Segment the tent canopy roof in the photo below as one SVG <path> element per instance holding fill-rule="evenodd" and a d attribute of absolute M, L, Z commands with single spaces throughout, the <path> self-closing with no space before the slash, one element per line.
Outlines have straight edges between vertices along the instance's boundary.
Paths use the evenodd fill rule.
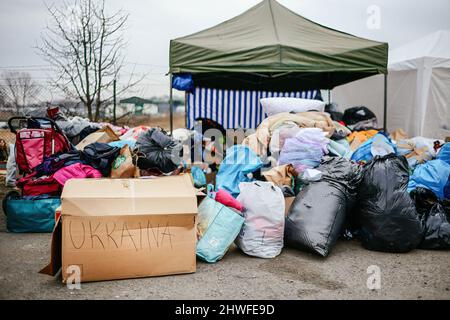
<path fill-rule="evenodd" d="M 450 68 L 450 30 L 439 30 L 390 51 L 389 68 L 393 70 L 408 70 L 420 68 L 423 66 L 423 60 L 428 59 L 427 66 L 434 67 L 443 67 Z"/>
<path fill-rule="evenodd" d="M 295 89 L 304 88 L 331 88 L 337 85 L 375 74 L 387 72 L 388 44 L 364 39 L 317 24 L 291 11 L 274 0 L 264 0 L 240 15 L 213 27 L 188 36 L 170 41 L 170 73 L 192 73 L 196 82 L 212 83 L 224 87 L 264 87 L 289 89 L 297 79 Z"/>

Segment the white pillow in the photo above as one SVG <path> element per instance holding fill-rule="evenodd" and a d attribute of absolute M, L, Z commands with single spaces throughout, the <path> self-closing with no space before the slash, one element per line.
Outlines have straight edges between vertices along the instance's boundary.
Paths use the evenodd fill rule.
<path fill-rule="evenodd" d="M 265 113 L 269 116 L 283 112 L 292 112 L 299 113 L 297 112 L 317 111 L 324 112 L 325 103 L 323 101 L 308 99 L 297 98 L 287 97 L 272 97 L 268 98 L 259 99 Z"/>

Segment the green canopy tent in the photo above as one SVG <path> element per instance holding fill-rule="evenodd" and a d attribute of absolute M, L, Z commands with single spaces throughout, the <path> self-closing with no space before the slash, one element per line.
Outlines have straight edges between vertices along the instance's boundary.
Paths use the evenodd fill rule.
<path fill-rule="evenodd" d="M 258 90 L 294 90 L 327 89 L 359 79 L 377 74 L 387 74 L 388 44 L 361 38 L 323 26 L 307 19 L 291 11 L 274 0 L 264 0 L 240 15 L 211 28 L 170 41 L 170 74 L 191 73 L 195 86 L 225 89 Z"/>

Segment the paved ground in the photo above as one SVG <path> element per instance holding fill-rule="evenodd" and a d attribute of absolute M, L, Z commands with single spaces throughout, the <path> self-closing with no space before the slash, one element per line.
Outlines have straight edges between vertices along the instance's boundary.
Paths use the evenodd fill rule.
<path fill-rule="evenodd" d="M 7 299 L 450 299 L 450 251 L 428 251 L 416 250 L 407 254 L 391 254 L 367 251 L 356 241 L 338 243 L 329 257 L 324 259 L 292 249 L 285 249 L 279 257 L 271 260 L 251 258 L 244 255 L 235 247 L 219 263 L 212 265 L 198 262 L 196 274 L 150 278 L 90 283 L 82 284 L 81 290 L 70 290 L 61 284 L 61 279 L 36 273 L 48 262 L 49 256 L 50 234 L 12 234 L 6 232 L 4 214 L 0 218 L 0 299 Z M 372 264 L 381 267 L 381 290 L 372 291 L 367 288 L 366 283 L 368 276 L 366 268 Z"/>

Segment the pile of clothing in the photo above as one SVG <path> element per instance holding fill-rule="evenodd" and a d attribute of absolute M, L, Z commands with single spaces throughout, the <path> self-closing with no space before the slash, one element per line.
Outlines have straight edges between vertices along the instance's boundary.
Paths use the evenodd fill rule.
<path fill-rule="evenodd" d="M 17 185 L 22 191 L 23 196 L 30 196 L 37 197 L 60 196 L 64 185 L 70 179 L 110 177 L 112 163 L 119 154 L 120 149 L 116 147 L 112 147 L 104 143 L 95 142 L 85 147 L 82 151 L 76 150 L 72 150 L 62 153 L 57 153 L 45 158 L 43 162 L 34 168 L 32 172 L 17 181 Z"/>

